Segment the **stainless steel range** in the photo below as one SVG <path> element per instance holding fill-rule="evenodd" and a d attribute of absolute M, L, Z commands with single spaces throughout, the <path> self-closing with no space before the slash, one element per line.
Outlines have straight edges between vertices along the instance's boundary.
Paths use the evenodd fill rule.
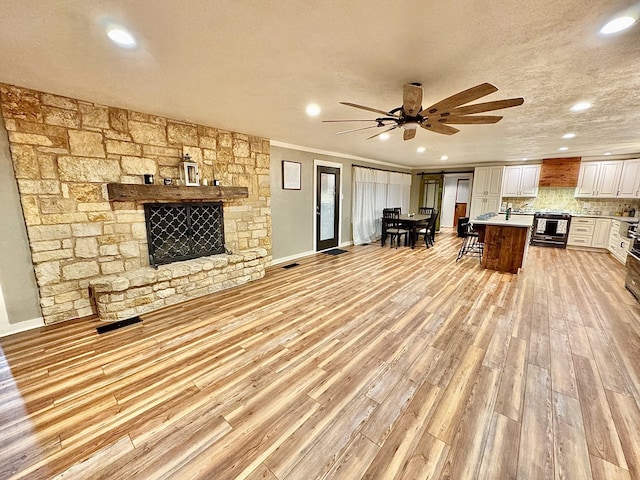
<path fill-rule="evenodd" d="M 640 301 L 640 232 L 637 231 L 637 226 L 634 226 L 629 229 L 628 234 L 633 240 L 632 246 L 627 256 L 626 264 L 627 272 L 625 287 L 634 295 L 636 299 Z"/>
<path fill-rule="evenodd" d="M 566 213 L 555 213 L 535 212 L 534 217 L 533 230 L 530 243 L 532 245 L 553 247 L 560 248 L 566 248 L 568 238 L 571 219 L 571 215 Z"/>

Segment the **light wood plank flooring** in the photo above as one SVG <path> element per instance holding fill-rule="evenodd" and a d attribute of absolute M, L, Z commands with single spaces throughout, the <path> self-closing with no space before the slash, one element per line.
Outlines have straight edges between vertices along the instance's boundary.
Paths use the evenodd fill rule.
<path fill-rule="evenodd" d="M 0 479 L 264 479 L 269 480 L 356 479 L 640 479 L 640 306 L 623 287 L 625 269 L 607 254 L 532 247 L 520 276 L 483 270 L 475 257 L 454 262 L 460 242 L 449 230 L 438 235 L 434 248 L 351 247 L 338 257 L 320 254 L 300 260 L 296 268 L 271 267 L 263 280 L 143 316 L 143 323 L 98 336 L 95 320 L 77 320 L 0 339 Z"/>

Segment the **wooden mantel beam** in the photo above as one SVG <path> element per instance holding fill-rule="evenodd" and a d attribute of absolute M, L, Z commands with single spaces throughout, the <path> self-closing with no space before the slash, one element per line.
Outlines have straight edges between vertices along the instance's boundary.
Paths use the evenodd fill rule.
<path fill-rule="evenodd" d="M 244 198 L 248 198 L 248 187 L 197 186 L 150 185 L 110 183 L 107 186 L 110 201 L 131 201 L 148 203 L 153 202 L 178 201 L 221 200 L 226 200 Z"/>

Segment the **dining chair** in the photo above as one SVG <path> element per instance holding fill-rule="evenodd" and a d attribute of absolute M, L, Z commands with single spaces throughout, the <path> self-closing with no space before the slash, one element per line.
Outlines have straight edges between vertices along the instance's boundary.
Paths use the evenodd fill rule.
<path fill-rule="evenodd" d="M 408 245 L 408 240 L 409 230 L 403 228 L 399 222 L 395 222 L 392 220 L 399 220 L 400 209 L 390 208 L 385 208 L 383 211 L 383 217 L 386 221 L 386 232 L 390 237 L 390 247 L 393 247 L 394 238 L 396 241 L 396 249 L 399 245 L 400 239 L 404 234 L 405 247 Z"/>
<path fill-rule="evenodd" d="M 424 215 L 431 215 L 434 209 L 433 207 L 419 207 L 419 214 Z"/>
<path fill-rule="evenodd" d="M 431 215 L 427 222 L 426 226 L 422 228 L 417 233 L 424 236 L 425 245 L 427 249 L 428 248 L 434 245 L 435 239 L 435 227 L 437 219 L 439 212 L 438 210 L 432 209 Z"/>

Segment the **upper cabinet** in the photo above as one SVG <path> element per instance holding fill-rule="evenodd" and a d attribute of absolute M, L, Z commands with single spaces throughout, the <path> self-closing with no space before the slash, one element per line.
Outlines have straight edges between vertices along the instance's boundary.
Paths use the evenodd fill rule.
<path fill-rule="evenodd" d="M 486 196 L 500 196 L 502 183 L 503 167 L 476 167 L 474 172 L 473 195 Z"/>
<path fill-rule="evenodd" d="M 622 171 L 617 193 L 617 197 L 622 198 L 640 198 L 640 160 L 631 160 L 629 161 L 625 161 L 622 168 Z"/>
<path fill-rule="evenodd" d="M 492 212 L 498 212 L 500 207 L 501 193 L 503 173 L 503 166 L 497 167 L 476 167 L 474 171 L 474 175 L 471 205 L 469 217 L 472 219 L 483 213 Z"/>
<path fill-rule="evenodd" d="M 540 173 L 540 165 L 523 165 L 521 166 L 509 166 L 504 168 L 504 179 L 503 183 L 502 196 L 507 197 L 533 197 L 537 196 Z"/>
<path fill-rule="evenodd" d="M 640 159 L 632 159 L 634 160 L 618 161 L 586 162 L 581 164 L 578 182 L 575 193 L 575 197 L 621 198 L 640 198 Z"/>
<path fill-rule="evenodd" d="M 602 162 L 586 162 L 581 164 L 578 182 L 575 193 L 575 197 L 589 197 L 614 198 L 618 196 L 618 186 L 620 182 L 624 161 L 604 161 Z"/>

